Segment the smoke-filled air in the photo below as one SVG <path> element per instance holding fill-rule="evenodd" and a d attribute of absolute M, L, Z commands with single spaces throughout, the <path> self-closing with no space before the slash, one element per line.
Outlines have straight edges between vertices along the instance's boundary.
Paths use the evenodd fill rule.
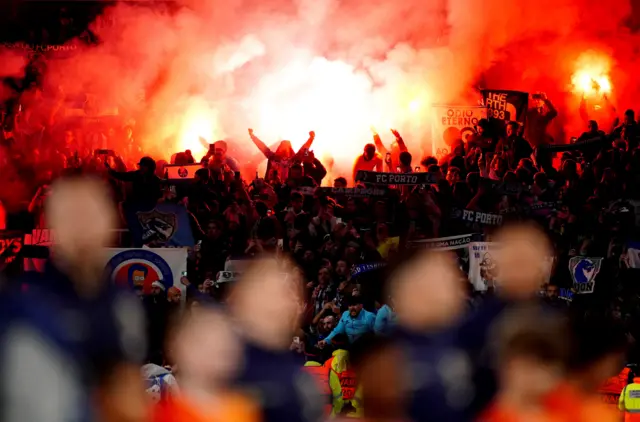
<path fill-rule="evenodd" d="M 266 0 L 183 0 L 174 7 L 144 7 L 124 3 L 108 7 L 91 26 L 101 43 L 89 47 L 75 39 L 76 53 L 49 63 L 45 87 L 62 87 L 65 93 L 90 92 L 102 101 L 101 107 L 118 107 L 135 117 L 136 132 L 148 152 L 166 157 L 177 150 L 191 149 L 195 156 L 205 152 L 200 136 L 209 142 L 226 138 L 247 162 L 260 155 L 247 136 L 250 127 L 268 146 L 286 138 L 295 148 L 303 144 L 312 129 L 317 135 L 312 150 L 322 160 L 334 159 L 337 166 L 346 170 L 371 137 L 371 125 L 391 141 L 390 128 L 399 129 L 414 155 L 428 155 L 430 108 L 432 104 L 478 104 L 477 88 L 514 89 L 530 92 L 545 91 L 561 110 L 576 110 L 583 93 L 606 92 L 618 109 L 624 109 L 639 87 L 632 86 L 638 55 L 635 49 L 631 0 L 549 0 L 527 1 L 482 0 Z M 562 119 L 562 112 L 551 133 L 560 140 L 581 123 Z M 3 60 L 1 74 L 14 74 L 24 61 L 11 52 L 10 60 Z"/>

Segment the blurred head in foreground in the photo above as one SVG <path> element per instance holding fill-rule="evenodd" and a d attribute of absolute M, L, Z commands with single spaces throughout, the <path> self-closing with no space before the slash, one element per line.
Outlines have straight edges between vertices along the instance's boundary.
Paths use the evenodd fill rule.
<path fill-rule="evenodd" d="M 52 187 L 52 192 L 46 203 L 46 217 L 48 226 L 56 235 L 56 241 L 52 247 L 52 257 L 56 265 L 62 270 L 76 283 L 76 287 L 80 289 L 92 289 L 90 283 L 95 283 L 101 278 L 96 274 L 101 274 L 103 269 L 102 248 L 108 246 L 112 242 L 117 219 L 114 205 L 108 194 L 108 190 L 105 185 L 95 179 L 87 178 L 72 177 L 57 181 Z"/>
<path fill-rule="evenodd" d="M 301 287 L 288 275 L 290 266 L 282 267 L 274 259 L 264 259 L 255 262 L 231 290 L 229 300 L 230 309 L 236 322 L 238 322 L 243 332 L 244 336 L 257 344 L 268 349 L 285 349 L 290 345 L 291 337 L 296 324 L 301 302 Z"/>
<path fill-rule="evenodd" d="M 393 421 L 404 420 L 403 411 L 406 407 L 407 387 L 407 381 L 403 376 L 405 371 L 399 371 L 398 366 L 403 360 L 402 352 L 391 339 L 370 334 L 365 334 L 351 346 L 350 357 L 357 375 L 358 383 L 362 391 L 362 407 L 366 409 L 367 421 Z"/>
<path fill-rule="evenodd" d="M 496 362 L 499 366 L 500 392 L 498 396 L 498 404 L 502 403 L 511 408 L 521 406 L 525 409 L 537 407 L 545 396 L 556 388 L 564 377 L 566 365 L 570 352 L 570 342 L 567 338 L 568 322 L 554 313 L 546 313 L 538 307 L 532 305 L 518 307 L 506 312 L 498 325 L 496 334 L 497 358 Z"/>
<path fill-rule="evenodd" d="M 494 256 L 501 283 L 499 287 L 501 294 L 511 299 L 525 299 L 534 295 L 547 276 L 543 263 L 553 254 L 548 237 L 535 224 L 522 224 L 518 223 L 506 226 L 496 233 L 492 241 L 501 245 Z"/>
<path fill-rule="evenodd" d="M 257 404 L 232 388 L 230 382 L 241 364 L 240 342 L 228 317 L 219 310 L 206 306 L 201 306 L 198 311 L 189 315 L 179 322 L 170 343 L 179 372 L 179 381 L 180 393 L 163 406 L 156 407 L 151 422 L 212 422 L 223 421 L 256 422 L 260 420 L 260 413 Z"/>
<path fill-rule="evenodd" d="M 445 326 L 454 321 L 462 312 L 464 305 L 464 294 L 459 282 L 459 271 L 454 264 L 454 258 L 447 253 L 439 252 L 419 253 L 391 275 L 390 296 L 394 298 L 395 308 L 400 323 L 411 331 L 422 331 L 426 329 L 437 329 Z"/>
<path fill-rule="evenodd" d="M 572 321 L 570 330 L 574 339 L 571 358 L 569 365 L 570 379 L 578 389 L 588 392 L 595 392 L 607 378 L 618 374 L 622 368 L 627 350 L 628 342 L 625 331 L 620 323 L 599 318 L 588 318 L 580 317 Z"/>
<path fill-rule="evenodd" d="M 201 306 L 198 311 L 184 318 L 177 326 L 170 347 L 173 352 L 173 356 L 180 371 L 180 387 L 186 393 L 208 396 L 212 389 L 216 391 L 234 376 L 239 365 L 240 347 L 239 339 L 234 332 L 228 317 L 220 311 L 207 306 Z"/>

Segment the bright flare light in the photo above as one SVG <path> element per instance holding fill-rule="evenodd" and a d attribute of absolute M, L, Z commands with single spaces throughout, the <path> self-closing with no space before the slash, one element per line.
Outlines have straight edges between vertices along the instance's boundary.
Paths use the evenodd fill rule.
<path fill-rule="evenodd" d="M 184 151 L 188 149 L 192 151 L 194 158 L 198 160 L 207 153 L 207 149 L 199 139 L 204 138 L 208 143 L 212 143 L 218 139 L 213 139 L 217 128 L 216 121 L 216 114 L 207 106 L 194 104 L 193 106 L 188 108 L 184 114 L 181 121 L 179 134 L 175 151 Z"/>
<path fill-rule="evenodd" d="M 592 52 L 582 53 L 577 62 L 576 71 L 572 77 L 572 84 L 576 93 L 587 96 L 595 96 L 609 94 L 612 89 L 611 81 L 609 77 L 609 72 L 611 64 L 610 58 L 602 54 Z"/>
<path fill-rule="evenodd" d="M 312 149 L 317 157 L 332 157 L 344 164 L 351 163 L 362 152 L 365 144 L 373 141 L 369 127 L 374 126 L 382 136 L 383 142 L 389 147 L 393 138 L 388 129 L 395 128 L 401 131 L 410 126 L 428 100 L 421 89 L 417 98 L 415 89 L 397 90 L 374 89 L 372 82 L 367 74 L 342 61 L 332 61 L 318 57 L 306 57 L 291 60 L 289 65 L 274 73 L 264 75 L 244 104 L 248 114 L 253 118 L 255 132 L 268 146 L 279 140 L 290 140 L 295 150 L 307 140 L 309 130 L 317 133 Z"/>

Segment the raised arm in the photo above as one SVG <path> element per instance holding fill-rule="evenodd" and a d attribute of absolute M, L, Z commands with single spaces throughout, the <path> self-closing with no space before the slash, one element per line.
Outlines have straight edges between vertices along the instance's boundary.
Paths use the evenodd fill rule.
<path fill-rule="evenodd" d="M 300 151 L 309 150 L 311 147 L 315 138 L 315 133 L 314 131 L 310 131 L 308 140 L 305 142 L 299 150 L 300 153 Z"/>
<path fill-rule="evenodd" d="M 265 156 L 269 160 L 274 154 L 264 142 L 262 141 L 254 134 L 253 129 L 248 129 L 248 132 L 251 138 L 251 139 L 258 148 Z"/>
<path fill-rule="evenodd" d="M 543 101 L 546 106 L 548 110 L 548 112 L 545 117 L 548 123 L 549 122 L 555 118 L 558 114 L 557 110 L 548 98 L 547 98 L 545 94 L 543 97 Z"/>
<path fill-rule="evenodd" d="M 127 182 L 132 182 L 138 178 L 138 172 L 136 171 L 119 172 L 114 170 L 109 167 L 108 168 L 108 172 L 110 176 L 117 180 Z"/>
<path fill-rule="evenodd" d="M 389 152 L 382 142 L 380 137 L 374 127 L 371 127 L 372 134 L 374 142 L 374 146 L 375 145 L 378 152 L 384 156 Z"/>
<path fill-rule="evenodd" d="M 398 131 L 394 129 L 391 129 L 391 131 L 395 137 L 397 143 L 400 151 L 401 152 L 409 151 L 403 139 Z"/>

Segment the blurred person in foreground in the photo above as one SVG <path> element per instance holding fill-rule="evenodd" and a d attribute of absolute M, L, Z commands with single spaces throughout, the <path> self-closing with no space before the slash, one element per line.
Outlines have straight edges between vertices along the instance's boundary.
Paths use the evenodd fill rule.
<path fill-rule="evenodd" d="M 361 406 L 364 411 L 363 419 L 367 422 L 397 422 L 407 420 L 405 413 L 407 402 L 407 375 L 402 371 L 398 371 L 398 367 L 403 360 L 403 353 L 396 343 L 388 337 L 366 334 L 357 341 L 351 348 L 350 356 L 358 381 L 358 389 L 362 398 Z"/>
<path fill-rule="evenodd" d="M 544 399 L 561 384 L 570 350 L 570 345 L 566 337 L 568 330 L 567 324 L 555 314 L 544 314 L 539 307 L 525 306 L 507 311 L 501 322 L 497 327 L 495 342 L 497 349 L 494 354 L 496 365 L 499 369 L 500 389 L 492 405 L 479 418 L 479 422 L 516 422 L 520 421 L 537 422 L 561 421 L 562 419 L 552 414 L 552 410 L 545 407 Z"/>
<path fill-rule="evenodd" d="M 254 263 L 233 288 L 228 299 L 229 310 L 244 343 L 242 354 L 242 365 L 236 380 L 236 386 L 251 395 L 262 407 L 262 417 L 265 422 L 314 422 L 321 419 L 323 412 L 322 404 L 314 380 L 298 366 L 288 350 L 299 319 L 302 300 L 301 286 L 297 284 L 294 278 L 288 276 L 274 259 L 262 259 Z"/>
<path fill-rule="evenodd" d="M 489 346 L 491 333 L 502 318 L 504 312 L 523 303 L 529 303 L 533 306 L 543 306 L 537 298 L 537 291 L 545 275 L 541 264 L 551 253 L 548 239 L 535 225 L 507 225 L 491 239 L 503 246 L 494 253 L 501 282 L 494 296 L 488 298 L 472 313 L 463 317 L 466 290 L 460 284 L 460 275 L 450 256 L 442 253 L 429 254 L 412 259 L 393 274 L 390 286 L 399 325 L 397 340 L 403 351 L 409 377 L 409 417 L 414 420 L 432 420 L 463 421 L 472 420 L 492 401 L 497 390 L 497 375 L 494 363 L 494 352 Z"/>
<path fill-rule="evenodd" d="M 598 390 L 608 378 L 617 374 L 623 366 L 628 344 L 625 331 L 619 323 L 598 318 L 585 318 L 581 315 L 574 318 L 568 330 L 572 339 L 572 349 L 567 365 L 567 371 L 564 381 L 546 398 L 546 406 L 552 414 L 557 415 L 565 420 L 591 422 L 597 422 L 620 421 L 619 415 L 606 404 L 602 402 L 598 394 Z"/>
<path fill-rule="evenodd" d="M 458 282 L 459 276 L 452 257 L 445 253 L 420 253 L 391 274 L 390 287 L 399 326 L 395 338 L 402 356 L 394 360 L 398 370 L 406 374 L 405 390 L 399 393 L 407 399 L 410 420 L 459 421 L 469 420 L 464 413 L 473 396 L 471 361 L 464 351 L 456 347 L 450 326 L 458 320 L 464 308 L 464 293 Z M 368 390 L 366 380 L 364 385 L 365 415 L 369 415 L 367 411 Z"/>
<path fill-rule="evenodd" d="M 228 421 L 247 422 L 257 422 L 261 420 L 258 405 L 247 397 L 233 390 L 230 386 L 230 382 L 235 375 L 241 362 L 240 358 L 241 344 L 227 316 L 220 311 L 208 306 L 203 306 L 180 322 L 170 343 L 171 349 L 180 373 L 180 392 L 169 400 L 161 403 L 155 407 L 151 422 L 224 422 Z"/>
<path fill-rule="evenodd" d="M 120 290 L 103 278 L 104 269 L 103 248 L 109 245 L 116 220 L 114 205 L 108 198 L 108 190 L 99 182 L 87 179 L 72 178 L 56 182 L 46 203 L 47 224 L 56 234 L 56 243 L 51 246 L 51 257 L 42 273 L 26 273 L 15 286 L 29 285 L 26 292 L 10 292 L 5 304 L 1 305 L 0 332 L 1 377 L 0 402 L 0 420 L 7 422 L 45 421 L 50 422 L 93 421 L 124 422 L 144 420 L 147 414 L 143 381 L 140 376 L 140 366 L 145 354 L 144 317 L 135 297 Z"/>
<path fill-rule="evenodd" d="M 543 307 L 546 312 L 559 312 L 541 302 L 538 297 L 539 287 L 547 277 L 543 263 L 553 254 L 548 237 L 533 222 L 504 225 L 493 237 L 491 241 L 501 245 L 493 255 L 501 282 L 496 288 L 496 294 L 486 299 L 478 309 L 460 321 L 454 328 L 454 345 L 459 349 L 464 350 L 471 360 L 473 371 L 473 382 L 475 393 L 466 411 L 470 417 L 474 417 L 490 403 L 497 391 L 497 375 L 494 363 L 494 353 L 489 347 L 490 340 L 489 335 L 504 316 L 504 312 L 515 306 L 527 305 Z"/>

